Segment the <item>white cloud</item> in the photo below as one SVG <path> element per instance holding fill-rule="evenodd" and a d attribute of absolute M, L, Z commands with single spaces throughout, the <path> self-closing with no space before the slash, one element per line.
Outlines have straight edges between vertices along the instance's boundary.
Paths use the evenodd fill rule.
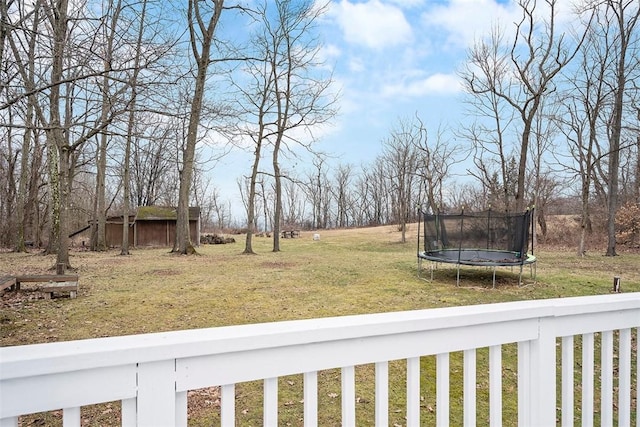
<path fill-rule="evenodd" d="M 358 57 L 354 57 L 349 60 L 348 65 L 349 71 L 353 73 L 361 73 L 365 71 L 366 69 L 364 62 L 359 58 Z"/>
<path fill-rule="evenodd" d="M 497 23 L 502 26 L 510 25 L 518 19 L 519 13 L 513 2 L 501 3 L 496 0 L 452 0 L 444 4 L 440 3 L 431 8 L 422 15 L 423 22 L 427 27 L 427 31 L 439 31 L 444 33 L 447 44 L 455 48 L 466 48 L 472 45 L 475 39 L 489 33 L 492 26 Z"/>
<path fill-rule="evenodd" d="M 390 4 L 385 4 L 378 0 L 371 0 L 364 3 L 352 3 L 348 0 L 342 0 L 338 3 L 333 3 L 330 13 L 336 20 L 344 35 L 344 39 L 349 43 L 361 45 L 374 49 L 379 49 L 406 43 L 412 41 L 412 29 L 400 8 Z"/>
<path fill-rule="evenodd" d="M 337 45 L 333 44 L 327 44 L 321 48 L 319 53 L 319 57 L 324 60 L 334 60 L 342 55 L 342 51 Z"/>
<path fill-rule="evenodd" d="M 386 85 L 382 91 L 383 96 L 388 97 L 420 97 L 430 95 L 438 95 L 455 94 L 459 93 L 462 89 L 461 83 L 458 77 L 454 74 L 447 74 L 437 73 L 424 78 L 411 80 L 393 84 Z"/>

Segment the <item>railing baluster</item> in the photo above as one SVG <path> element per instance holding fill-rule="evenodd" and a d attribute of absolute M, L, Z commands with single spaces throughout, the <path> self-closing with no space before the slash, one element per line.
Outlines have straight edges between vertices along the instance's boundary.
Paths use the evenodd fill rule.
<path fill-rule="evenodd" d="M 601 335 L 601 427 L 613 427 L 613 331 L 603 331 Z"/>
<path fill-rule="evenodd" d="M 447 427 L 449 424 L 449 367 L 449 353 L 441 353 L 436 356 L 437 361 L 436 364 L 437 375 L 436 373 L 436 425 L 439 427 Z"/>
<path fill-rule="evenodd" d="M 562 427 L 572 427 L 574 424 L 574 342 L 574 336 L 564 336 L 562 340 L 561 373 L 561 422 Z"/>
<path fill-rule="evenodd" d="M 318 386 L 317 371 L 304 373 L 304 427 L 317 427 L 318 423 Z"/>
<path fill-rule="evenodd" d="M 388 377 L 388 361 L 378 362 L 375 365 L 375 427 L 388 427 L 389 410 L 388 400 L 389 398 Z"/>
<path fill-rule="evenodd" d="M 530 399 L 531 391 L 530 364 L 531 366 L 530 355 L 530 349 L 531 343 L 528 341 L 518 342 L 517 348 L 518 382 L 517 380 L 518 398 L 518 426 L 524 426 L 530 424 L 531 414 Z"/>
<path fill-rule="evenodd" d="M 268 426 L 278 426 L 278 378 L 269 378 L 264 380 L 264 386 L 263 384 L 264 391 L 263 414 L 263 425 Z"/>
<path fill-rule="evenodd" d="M 490 427 L 498 427 L 502 426 L 502 349 L 500 345 L 497 345 L 489 347 L 489 363 L 490 411 Z"/>
<path fill-rule="evenodd" d="M 342 425 L 347 426 L 356 426 L 355 405 L 355 367 L 353 366 L 342 367 L 341 384 L 342 382 Z"/>
<path fill-rule="evenodd" d="M 81 407 L 74 407 L 70 408 L 63 408 L 63 427 L 80 427 L 81 423 Z"/>
<path fill-rule="evenodd" d="M 221 386 L 221 427 L 235 427 L 235 384 L 229 384 Z"/>
<path fill-rule="evenodd" d="M 629 427 L 631 423 L 630 408 L 631 410 L 631 329 L 627 328 L 620 330 L 619 337 L 619 359 L 618 373 L 619 377 L 618 406 L 618 423 L 619 427 Z"/>
<path fill-rule="evenodd" d="M 414 357 L 407 359 L 407 427 L 418 427 L 420 424 L 420 357 Z"/>
<path fill-rule="evenodd" d="M 582 335 L 582 422 L 582 427 L 593 427 L 594 392 L 594 333 L 588 333 Z"/>
<path fill-rule="evenodd" d="M 476 349 L 464 350 L 464 368 L 463 372 L 464 378 L 464 390 L 463 407 L 464 426 L 473 427 L 476 425 L 476 386 L 477 382 L 476 367 Z"/>

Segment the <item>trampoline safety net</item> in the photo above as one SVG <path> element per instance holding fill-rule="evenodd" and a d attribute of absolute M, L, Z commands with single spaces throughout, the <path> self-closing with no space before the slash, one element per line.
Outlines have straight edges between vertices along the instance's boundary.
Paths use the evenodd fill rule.
<path fill-rule="evenodd" d="M 491 259 L 493 254 L 501 259 L 506 253 L 510 253 L 511 263 L 522 263 L 526 260 L 530 234 L 532 208 L 523 213 L 502 213 L 489 210 L 480 212 L 453 214 L 423 214 L 424 224 L 423 234 L 424 250 L 425 255 L 438 254 L 438 257 L 460 259 L 460 255 L 470 250 L 482 252 L 482 257 L 487 257 L 486 261 L 500 262 L 500 259 Z"/>

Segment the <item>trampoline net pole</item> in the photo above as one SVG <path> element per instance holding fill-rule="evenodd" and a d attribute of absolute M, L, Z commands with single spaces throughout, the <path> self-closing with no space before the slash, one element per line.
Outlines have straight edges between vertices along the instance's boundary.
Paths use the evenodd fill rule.
<path fill-rule="evenodd" d="M 420 225 L 421 221 L 424 221 L 424 215 L 421 208 L 418 208 L 418 221 L 417 242 L 417 248 L 418 262 L 418 266 L 419 268 L 421 264 L 420 261 L 420 230 L 421 232 Z"/>
<path fill-rule="evenodd" d="M 535 207 L 532 207 L 531 210 L 530 220 L 531 226 L 531 234 L 530 238 L 531 242 L 531 254 L 534 255 L 534 251 L 535 231 L 535 217 L 534 213 Z"/>
<path fill-rule="evenodd" d="M 489 208 L 487 218 L 487 224 L 486 237 L 487 237 L 486 250 L 491 249 L 490 235 L 491 231 L 491 208 Z"/>
<path fill-rule="evenodd" d="M 458 265 L 460 264 L 463 239 L 464 223 L 464 209 L 463 209 L 461 214 L 460 223 L 460 233 L 458 237 L 459 242 L 458 249 Z M 458 270 L 459 272 L 459 267 Z"/>

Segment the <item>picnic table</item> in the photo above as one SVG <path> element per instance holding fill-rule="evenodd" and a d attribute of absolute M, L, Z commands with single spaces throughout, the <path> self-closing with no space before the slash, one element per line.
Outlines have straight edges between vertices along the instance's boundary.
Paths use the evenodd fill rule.
<path fill-rule="evenodd" d="M 281 231 L 281 237 L 284 238 L 292 238 L 299 237 L 300 233 L 300 231 L 298 230 L 283 230 L 285 231 Z"/>

